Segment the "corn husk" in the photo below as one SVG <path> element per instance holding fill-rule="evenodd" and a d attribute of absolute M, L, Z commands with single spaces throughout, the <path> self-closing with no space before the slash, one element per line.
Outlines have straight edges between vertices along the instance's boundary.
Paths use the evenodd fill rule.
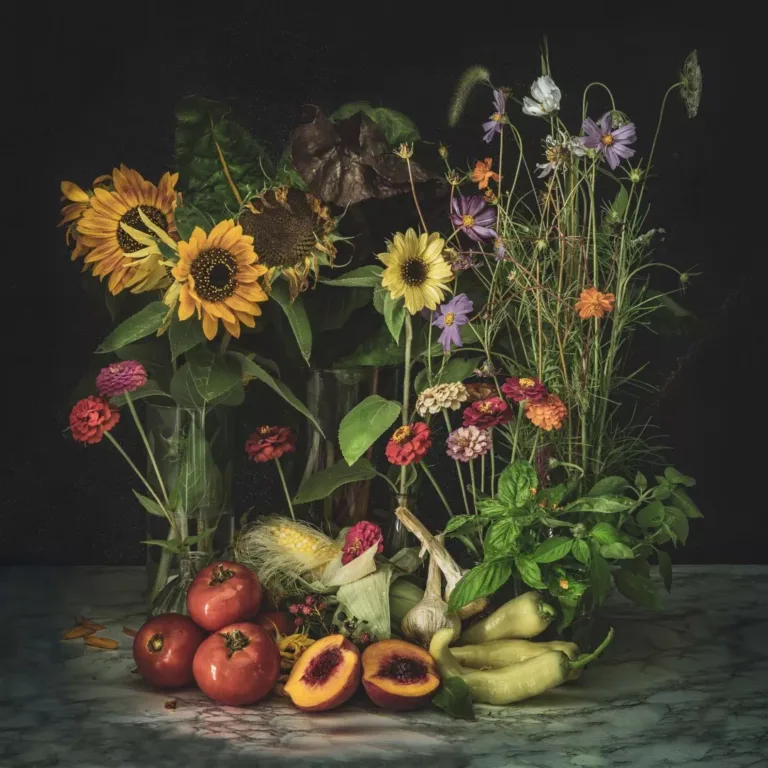
<path fill-rule="evenodd" d="M 340 586 L 336 594 L 340 609 L 349 616 L 366 623 L 365 631 L 369 632 L 375 636 L 377 640 L 389 639 L 391 635 L 390 620 L 390 602 L 389 595 L 390 585 L 394 576 L 394 570 L 390 564 L 378 564 L 376 571 L 352 583 Z"/>
<path fill-rule="evenodd" d="M 340 586 L 354 582 L 376 571 L 376 565 L 375 558 L 380 544 L 377 542 L 347 564 L 342 564 L 342 552 L 328 563 L 320 579 L 322 583 L 328 587 Z"/>

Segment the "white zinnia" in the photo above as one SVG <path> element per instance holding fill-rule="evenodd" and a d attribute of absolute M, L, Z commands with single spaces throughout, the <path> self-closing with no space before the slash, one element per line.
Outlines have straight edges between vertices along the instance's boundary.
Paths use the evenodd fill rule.
<path fill-rule="evenodd" d="M 534 98 L 524 97 L 523 112 L 528 115 L 539 117 L 547 117 L 560 109 L 561 92 L 552 79 L 548 76 L 543 76 L 536 79 L 531 87 L 531 96 Z"/>
<path fill-rule="evenodd" d="M 428 414 L 435 414 L 444 409 L 457 410 L 468 398 L 468 393 L 463 382 L 441 384 L 425 389 L 419 396 L 416 403 L 416 410 L 422 416 Z"/>

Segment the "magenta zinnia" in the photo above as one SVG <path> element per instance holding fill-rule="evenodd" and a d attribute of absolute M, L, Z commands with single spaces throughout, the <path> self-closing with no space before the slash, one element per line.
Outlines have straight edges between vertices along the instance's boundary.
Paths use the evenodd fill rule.
<path fill-rule="evenodd" d="M 350 562 L 366 551 L 371 547 L 378 543 L 377 553 L 383 552 L 383 535 L 380 527 L 376 524 L 365 521 L 361 521 L 352 527 L 346 534 L 342 552 L 342 564 L 346 564 Z"/>
<path fill-rule="evenodd" d="M 128 360 L 111 364 L 100 371 L 96 378 L 96 384 L 100 394 L 104 397 L 111 398 L 132 392 L 145 385 L 147 381 L 147 373 L 144 367 L 140 362 L 133 360 Z"/>
<path fill-rule="evenodd" d="M 523 401 L 538 402 L 547 397 L 548 391 L 545 385 L 537 379 L 533 377 L 524 377 L 514 376 L 508 378 L 501 388 L 503 394 L 511 400 L 518 403 Z"/>
<path fill-rule="evenodd" d="M 463 411 L 463 423 L 464 427 L 475 426 L 480 429 L 487 429 L 507 423 L 512 420 L 512 414 L 506 402 L 498 397 L 491 397 L 484 400 L 473 402 Z"/>

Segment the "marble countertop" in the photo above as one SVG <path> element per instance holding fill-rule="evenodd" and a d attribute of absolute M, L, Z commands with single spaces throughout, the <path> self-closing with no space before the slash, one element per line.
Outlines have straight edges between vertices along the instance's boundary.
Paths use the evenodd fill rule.
<path fill-rule="evenodd" d="M 183 766 L 187 768 L 226 766 L 381 766 L 410 765 L 424 759 L 441 768 L 589 768 L 602 766 L 747 768 L 768 765 L 768 566 L 694 566 L 675 569 L 673 592 L 665 597 L 665 608 L 655 615 L 612 597 L 604 609 L 617 635 L 601 660 L 586 671 L 580 681 L 511 707 L 475 706 L 479 718 L 473 723 L 453 720 L 435 708 L 398 715 L 385 713 L 356 698 L 339 710 L 312 716 L 294 709 L 287 700 L 274 698 L 246 708 L 218 707 L 193 688 L 173 693 L 177 709 L 165 709 L 168 694 L 152 690 L 132 673 L 131 639 L 121 632 L 122 625 L 137 628 L 142 620 L 143 568 L 9 568 L 0 570 L 0 602 L 4 624 L 0 634 L 0 764 L 1 768 L 63 766 L 83 768 Z M 107 626 L 105 634 L 120 641 L 117 652 L 86 648 L 81 641 L 59 642 L 76 615 L 85 615 Z"/>

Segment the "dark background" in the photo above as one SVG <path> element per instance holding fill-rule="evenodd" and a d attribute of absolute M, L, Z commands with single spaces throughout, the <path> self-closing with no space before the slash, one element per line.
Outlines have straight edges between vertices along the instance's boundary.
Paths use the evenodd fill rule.
<path fill-rule="evenodd" d="M 82 448 L 64 434 L 74 386 L 108 328 L 108 315 L 83 293 L 78 267 L 70 262 L 58 221 L 60 179 L 86 184 L 122 161 L 154 181 L 173 163 L 174 103 L 188 92 L 230 102 L 238 119 L 264 139 L 281 147 L 306 102 L 331 110 L 345 101 L 363 99 L 403 111 L 416 122 L 423 137 L 459 145 L 469 137 L 480 154 L 479 124 L 489 113 L 487 94 L 473 99 L 460 129 L 452 134 L 445 127 L 445 109 L 459 72 L 472 63 L 486 64 L 496 81 L 523 95 L 539 72 L 539 43 L 548 34 L 554 78 L 566 96 L 564 110 L 575 109 L 585 83 L 605 80 L 638 127 L 640 156 L 648 153 L 660 101 L 690 50 L 697 47 L 704 74 L 704 94 L 699 118 L 689 121 L 676 96 L 670 105 L 661 135 L 651 193 L 652 224 L 667 230 L 658 255 L 679 268 L 699 272 L 682 300 L 701 320 L 695 336 L 659 346 L 658 371 L 677 371 L 671 378 L 656 377 L 663 388 L 655 421 L 673 450 L 672 463 L 700 481 L 694 493 L 706 519 L 693 522 L 689 545 L 675 554 L 676 562 L 767 562 L 757 536 L 764 498 L 754 490 L 758 470 L 757 423 L 763 395 L 752 394 L 760 345 L 754 253 L 760 224 L 744 225 L 732 211 L 751 195 L 744 178 L 763 173 L 761 153 L 745 127 L 723 116 L 740 105 L 734 46 L 725 27 L 666 21 L 664 27 L 623 22 L 580 29 L 539 18 L 536 23 L 475 16 L 475 8 L 422 21 L 368 8 L 366 21 L 302 10 L 280 19 L 270 10 L 240 10 L 232 21 L 180 11 L 175 16 L 139 6 L 108 19 L 68 6 L 49 10 L 15 30 L 22 54 L 14 58 L 7 161 L 19 167 L 7 191 L 18 211 L 5 225 L 19 241 L 3 255 L 4 338 L 12 347 L 3 367 L 6 394 L 3 514 L 0 523 L 0 560 L 17 563 L 142 563 L 143 516 L 130 493 L 130 472 L 107 446 Z"/>

